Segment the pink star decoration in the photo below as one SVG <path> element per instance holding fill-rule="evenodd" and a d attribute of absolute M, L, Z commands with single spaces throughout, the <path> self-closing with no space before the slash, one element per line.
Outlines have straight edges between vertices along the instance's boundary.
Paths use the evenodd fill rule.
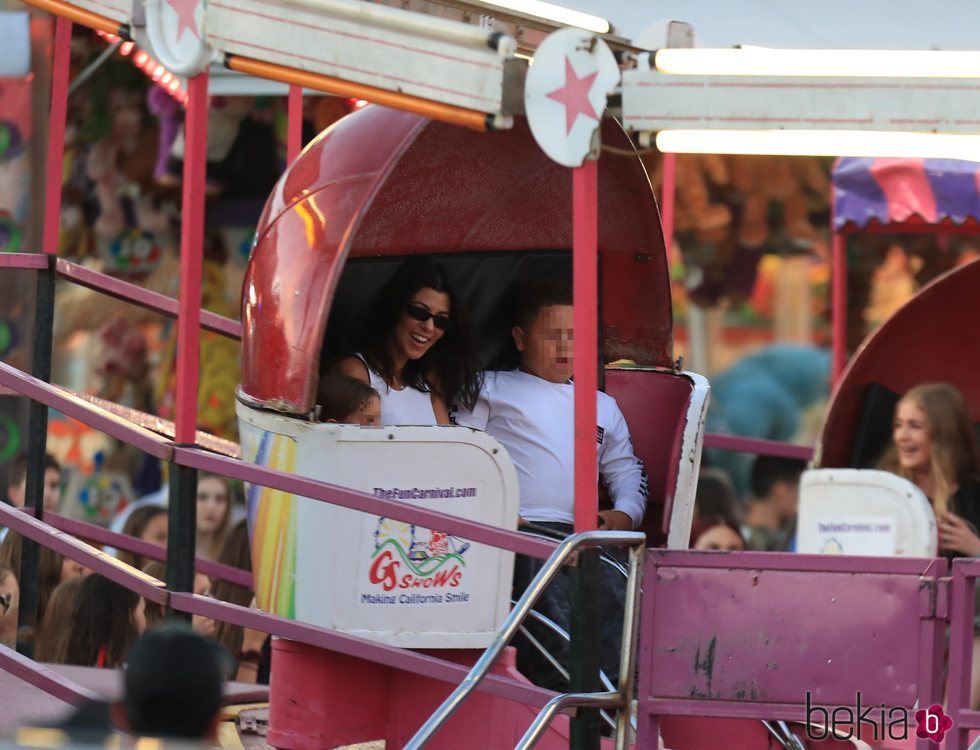
<path fill-rule="evenodd" d="M 194 36 L 200 39 L 200 33 L 196 23 L 195 14 L 197 8 L 201 0 L 165 0 L 178 16 L 176 39 L 178 44 L 185 29 L 189 30 Z"/>
<path fill-rule="evenodd" d="M 566 120 L 566 135 L 570 132 L 579 114 L 586 116 L 598 121 L 599 117 L 591 103 L 588 96 L 594 82 L 598 74 L 598 70 L 582 78 L 577 76 L 567 55 L 565 61 L 565 86 L 547 94 L 547 97 L 561 103 L 565 106 Z"/>

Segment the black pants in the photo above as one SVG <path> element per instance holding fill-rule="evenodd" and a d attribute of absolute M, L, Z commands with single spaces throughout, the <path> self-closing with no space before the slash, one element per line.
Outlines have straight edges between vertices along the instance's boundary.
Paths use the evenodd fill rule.
<path fill-rule="evenodd" d="M 614 685 L 618 684 L 620 655 L 626 586 L 626 579 L 618 569 L 603 561 L 600 566 L 600 590 L 598 594 L 601 622 L 600 664 L 603 671 Z M 518 633 L 512 643 L 518 650 L 517 668 L 536 685 L 561 692 L 568 692 L 568 682 L 523 634 Z M 569 581 L 567 570 L 563 568 L 544 591 L 533 609 L 550 620 L 568 634 L 570 626 Z M 567 671 L 569 662 L 569 642 L 529 614 L 523 625 Z M 513 597 L 516 602 L 543 566 L 545 561 L 517 553 L 515 559 Z M 521 531 L 561 538 L 573 533 L 573 525 L 559 522 L 536 522 L 520 527 Z M 604 555 L 620 560 L 620 552 L 616 549 L 603 549 Z"/>

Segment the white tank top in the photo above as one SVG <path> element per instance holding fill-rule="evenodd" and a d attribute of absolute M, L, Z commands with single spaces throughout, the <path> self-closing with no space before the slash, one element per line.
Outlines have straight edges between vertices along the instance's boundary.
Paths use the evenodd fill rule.
<path fill-rule="evenodd" d="M 381 402 L 381 425 L 436 425 L 437 421 L 431 401 L 431 394 L 422 392 L 410 386 L 406 386 L 400 390 L 389 387 L 377 372 L 372 370 L 361 354 L 354 355 L 364 364 L 368 372 L 370 384 L 379 394 Z"/>

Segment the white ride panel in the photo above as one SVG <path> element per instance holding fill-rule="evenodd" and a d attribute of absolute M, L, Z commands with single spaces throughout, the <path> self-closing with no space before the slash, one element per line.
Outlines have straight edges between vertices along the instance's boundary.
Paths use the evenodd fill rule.
<path fill-rule="evenodd" d="M 635 133 L 677 129 L 776 130 L 824 130 L 980 133 L 980 80 L 960 78 L 876 78 L 678 75 L 635 69 L 622 72 L 623 127 Z"/>
<path fill-rule="evenodd" d="M 797 551 L 803 553 L 879 556 L 936 557 L 938 540 L 935 516 L 929 501 L 919 488 L 909 481 L 891 473 L 874 470 L 840 469 L 817 469 L 804 472 L 801 482 L 798 527 Z"/>
<path fill-rule="evenodd" d="M 142 2 L 138 0 L 71 0 L 69 4 L 124 24 L 129 24 L 137 12 L 142 18 Z"/>
<path fill-rule="evenodd" d="M 239 55 L 446 104 L 489 113 L 501 113 L 503 103 L 505 61 L 517 49 L 513 40 L 498 52 L 487 46 L 488 32 L 477 27 L 356 0 L 327 0 L 281 3 L 264 0 L 208 0 L 205 25 L 208 43 L 219 51 Z"/>
<path fill-rule="evenodd" d="M 693 381 L 693 389 L 687 409 L 680 459 L 673 496 L 673 503 L 668 533 L 667 548 L 672 549 L 685 549 L 689 546 L 695 499 L 703 448 L 706 415 L 710 399 L 710 383 L 705 377 L 696 373 L 686 371 L 681 374 Z"/>
<path fill-rule="evenodd" d="M 258 602 L 264 610 L 396 646 L 418 648 L 480 648 L 488 646 L 509 609 L 514 554 L 438 531 L 259 487 L 248 487 L 249 515 Z M 363 428 L 350 425 L 316 424 L 254 410 L 239 403 L 238 410 L 244 460 L 397 501 L 507 529 L 516 529 L 518 510 L 518 479 L 506 451 L 492 438 L 480 432 L 458 427 L 401 427 Z"/>

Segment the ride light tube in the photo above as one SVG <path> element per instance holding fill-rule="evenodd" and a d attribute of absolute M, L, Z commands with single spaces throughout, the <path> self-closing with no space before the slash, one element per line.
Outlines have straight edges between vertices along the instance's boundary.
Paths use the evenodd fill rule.
<path fill-rule="evenodd" d="M 128 26 L 103 16 L 60 0 L 23 0 L 27 4 L 55 15 L 67 18 L 73 22 L 95 30 L 99 30 L 119 37 L 128 41 L 130 37 Z"/>
<path fill-rule="evenodd" d="M 322 91 L 343 97 L 362 98 L 374 103 L 418 114 L 438 120 L 471 128 L 480 131 L 488 129 L 506 129 L 512 126 L 512 118 L 453 106 L 348 81 L 236 55 L 225 55 L 225 64 L 229 69 L 260 77 Z"/>
<path fill-rule="evenodd" d="M 791 155 L 955 159 L 980 162 L 980 135 L 936 133 L 917 133 L 896 131 L 798 130 L 665 130 L 656 133 L 656 148 L 665 153 L 697 153 L 763 155 Z"/>
<path fill-rule="evenodd" d="M 538 0 L 485 0 L 480 4 L 492 6 L 540 18 L 551 22 L 580 28 L 600 34 L 606 34 L 612 30 L 610 23 L 605 19 L 578 11 Z"/>
<path fill-rule="evenodd" d="M 974 51 L 776 49 L 745 46 L 731 49 L 669 48 L 657 50 L 654 56 L 654 68 L 661 73 L 685 75 L 807 76 L 949 78 L 980 78 L 980 52 Z"/>

